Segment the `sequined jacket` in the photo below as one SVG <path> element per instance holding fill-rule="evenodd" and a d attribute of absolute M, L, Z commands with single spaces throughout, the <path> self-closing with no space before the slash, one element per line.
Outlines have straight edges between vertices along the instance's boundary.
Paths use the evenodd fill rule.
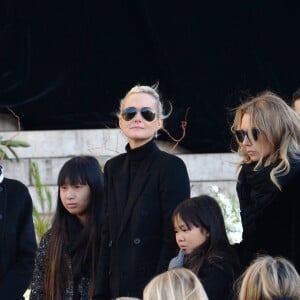
<path fill-rule="evenodd" d="M 48 245 L 49 240 L 51 233 L 50 229 L 42 238 L 39 246 L 37 251 L 37 255 L 35 261 L 35 266 L 31 285 L 31 289 L 30 300 L 41 300 L 45 299 L 44 294 L 44 279 L 46 259 L 46 252 Z M 63 259 L 65 260 L 68 271 L 68 275 L 69 280 L 64 284 L 65 288 L 65 292 L 61 299 L 64 300 L 74 300 L 74 292 L 71 258 L 65 250 L 63 254 Z M 88 300 L 89 279 L 83 276 L 80 281 L 78 289 L 80 294 L 80 300 Z"/>

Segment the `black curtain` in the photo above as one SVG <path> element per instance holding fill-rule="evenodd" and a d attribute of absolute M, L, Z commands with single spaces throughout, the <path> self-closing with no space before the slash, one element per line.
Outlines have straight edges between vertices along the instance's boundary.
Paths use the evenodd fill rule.
<path fill-rule="evenodd" d="M 202 3 L 198 1 L 143 1 L 133 0 L 123 1 L 55 0 L 35 1 L 5 0 L 0 5 L 0 110 L 5 113 L 9 107 L 20 116 L 24 130 L 103 128 L 116 128 L 116 120 L 113 114 L 118 108 L 119 101 L 132 86 L 139 83 L 150 85 L 158 82 L 163 99 L 172 103 L 174 108 L 173 113 L 166 122 L 166 128 L 176 139 L 182 134 L 181 123 L 187 113 L 187 134 L 180 144 L 192 152 L 230 152 L 230 110 L 242 100 L 267 88 L 278 93 L 288 101 L 291 94 L 300 84 L 298 73 L 300 46 L 298 35 L 300 4 L 278 3 L 256 5 L 251 2 Z M 163 133 L 159 138 L 168 140 L 167 135 Z"/>

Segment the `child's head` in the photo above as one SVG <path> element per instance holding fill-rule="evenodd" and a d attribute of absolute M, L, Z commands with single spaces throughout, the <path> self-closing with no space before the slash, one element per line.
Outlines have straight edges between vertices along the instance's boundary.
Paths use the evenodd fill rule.
<path fill-rule="evenodd" d="M 103 175 L 98 160 L 91 156 L 76 156 L 65 162 L 58 175 L 58 191 L 57 212 L 63 215 L 69 213 L 76 216 L 83 222 L 90 211 L 99 211 L 102 204 L 103 180 Z"/>
<path fill-rule="evenodd" d="M 173 216 L 172 218 L 178 246 L 188 255 L 198 248 L 205 245 L 205 249 L 211 249 L 218 245 L 229 244 L 226 233 L 224 221 L 221 209 L 215 199 L 207 195 L 200 195 L 200 196 L 188 199 L 180 203 L 173 212 Z"/>
<path fill-rule="evenodd" d="M 266 255 L 268 256 L 261 256 L 254 260 L 237 282 L 238 284 L 238 290 L 239 300 L 262 300 L 285 299 L 300 300 L 300 278 L 294 266 L 289 261 L 282 257 L 273 257 Z"/>
<path fill-rule="evenodd" d="M 208 300 L 207 296 L 201 283 L 196 275 L 191 271 L 185 268 L 176 268 L 165 272 L 153 278 L 147 285 L 144 290 L 143 295 L 143 300 Z"/>

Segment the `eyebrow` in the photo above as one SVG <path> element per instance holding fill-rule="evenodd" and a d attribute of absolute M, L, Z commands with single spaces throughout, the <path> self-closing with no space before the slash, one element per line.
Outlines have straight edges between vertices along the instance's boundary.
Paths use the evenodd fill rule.
<path fill-rule="evenodd" d="M 179 229 L 183 229 L 187 228 L 188 230 L 188 226 L 187 225 L 183 223 L 184 224 L 179 224 L 178 226 L 174 226 L 174 229 L 179 228 Z"/>

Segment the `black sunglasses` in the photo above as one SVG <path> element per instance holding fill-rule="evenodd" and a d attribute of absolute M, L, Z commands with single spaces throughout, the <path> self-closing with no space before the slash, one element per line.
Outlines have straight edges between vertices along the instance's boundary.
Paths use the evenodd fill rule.
<path fill-rule="evenodd" d="M 234 133 L 237 139 L 240 143 L 244 143 L 243 142 L 246 136 L 249 141 L 253 140 L 251 138 L 252 136 L 255 142 L 256 140 L 257 142 L 258 136 L 260 133 L 260 129 L 256 128 L 252 128 L 250 138 L 249 136 L 248 131 L 240 130 L 235 130 Z"/>
<path fill-rule="evenodd" d="M 145 120 L 149 122 L 153 121 L 155 118 L 155 114 L 150 108 L 146 107 L 144 107 L 139 110 L 135 107 L 129 107 L 125 109 L 121 112 L 121 114 L 122 118 L 126 121 L 128 121 L 132 120 L 137 113 L 140 112 L 140 113 Z"/>

